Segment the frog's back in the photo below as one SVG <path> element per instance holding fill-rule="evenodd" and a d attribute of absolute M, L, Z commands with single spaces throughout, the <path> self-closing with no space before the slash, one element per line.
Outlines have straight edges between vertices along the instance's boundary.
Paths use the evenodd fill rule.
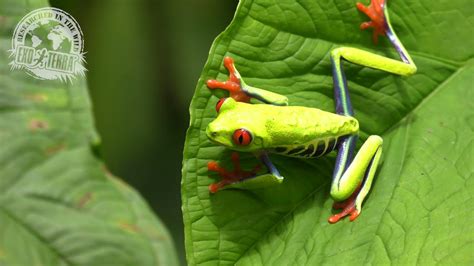
<path fill-rule="evenodd" d="M 352 117 L 339 115 L 314 108 L 294 106 L 288 106 L 280 107 L 267 105 L 265 109 L 268 107 L 266 111 L 274 115 L 270 115 L 266 124 L 267 130 L 272 132 L 271 136 L 265 145 L 266 149 L 279 154 L 296 157 L 318 157 L 328 153 L 335 149 L 337 145 L 345 136 L 357 134 L 359 128 L 358 121 Z"/>

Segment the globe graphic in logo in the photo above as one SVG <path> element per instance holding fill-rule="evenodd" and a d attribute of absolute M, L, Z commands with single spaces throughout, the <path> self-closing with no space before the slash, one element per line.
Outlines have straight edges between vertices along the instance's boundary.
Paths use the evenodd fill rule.
<path fill-rule="evenodd" d="M 20 21 L 15 29 L 14 35 L 12 41 L 11 55 L 14 60 L 10 63 L 11 69 L 24 69 L 27 73 L 36 78 L 52 80 L 57 79 L 71 81 L 75 74 L 84 75 L 85 70 L 84 65 L 82 31 L 77 23 L 70 15 L 63 11 L 56 8 L 43 8 L 31 12 Z"/>
<path fill-rule="evenodd" d="M 28 32 L 25 41 L 25 45 L 38 49 L 46 48 L 47 50 L 51 50 L 66 53 L 70 53 L 72 48 L 72 36 L 69 36 L 69 31 L 61 25 L 55 21 L 50 21 L 44 24 L 40 23 L 37 23 L 41 25 L 36 26 L 32 31 Z"/>

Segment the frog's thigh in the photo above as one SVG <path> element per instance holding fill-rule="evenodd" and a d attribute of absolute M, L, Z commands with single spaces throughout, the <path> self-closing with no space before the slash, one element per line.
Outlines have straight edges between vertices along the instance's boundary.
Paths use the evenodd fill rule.
<path fill-rule="evenodd" d="M 360 205 L 370 189 L 371 185 L 382 151 L 382 143 L 383 141 L 381 137 L 373 135 L 368 138 L 362 146 L 349 166 L 343 174 L 338 178 L 336 177 L 333 181 L 331 189 L 331 195 L 335 201 L 342 201 L 350 197 L 361 183 L 362 187 L 357 197 L 356 205 Z"/>

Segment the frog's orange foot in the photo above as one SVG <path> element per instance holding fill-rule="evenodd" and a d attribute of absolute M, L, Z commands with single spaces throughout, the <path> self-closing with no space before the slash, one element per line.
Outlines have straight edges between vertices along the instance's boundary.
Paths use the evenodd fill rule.
<path fill-rule="evenodd" d="M 230 57 L 224 57 L 224 65 L 229 72 L 229 80 L 222 82 L 215 80 L 207 80 L 207 86 L 211 89 L 220 89 L 227 90 L 232 98 L 237 101 L 244 102 L 250 102 L 250 98 L 242 89 L 241 83 L 240 76 L 234 65 L 234 60 Z"/>
<path fill-rule="evenodd" d="M 208 163 L 208 170 L 211 171 L 216 172 L 223 178 L 219 182 L 211 184 L 209 187 L 209 191 L 212 193 L 215 193 L 226 186 L 230 184 L 244 180 L 251 177 L 255 176 L 258 171 L 260 170 L 261 166 L 260 164 L 256 165 L 251 171 L 246 171 L 241 169 L 239 154 L 235 151 L 231 156 L 232 161 L 234 168 L 232 171 L 227 170 L 223 168 L 216 162 L 212 161 Z"/>
<path fill-rule="evenodd" d="M 350 215 L 350 221 L 354 220 L 358 217 L 360 213 L 355 207 L 355 202 L 361 188 L 361 184 L 359 184 L 355 191 L 352 194 L 349 198 L 343 201 L 339 202 L 334 202 L 333 207 L 335 209 L 341 209 L 343 210 L 339 213 L 331 216 L 328 220 L 331 223 L 335 223 L 346 216 Z"/>
<path fill-rule="evenodd" d="M 333 204 L 333 208 L 336 209 L 343 209 L 340 213 L 333 215 L 328 219 L 329 223 L 333 224 L 337 222 L 344 217 L 349 215 L 350 222 L 351 221 L 353 221 L 359 216 L 360 212 L 356 209 L 355 204 L 355 196 L 351 196 L 350 198 L 342 202 L 336 202 Z"/>
<path fill-rule="evenodd" d="M 359 10 L 367 15 L 372 21 L 362 23 L 360 26 L 361 29 L 364 30 L 368 28 L 374 28 L 373 35 L 373 41 L 376 45 L 378 42 L 378 36 L 380 35 L 384 36 L 386 33 L 386 21 L 383 9 L 385 4 L 386 0 L 371 0 L 371 4 L 368 7 L 359 2 L 356 5 Z"/>
<path fill-rule="evenodd" d="M 329 223 L 333 224 L 338 222 L 338 221 L 346 216 L 349 216 L 350 221 L 353 221 L 359 216 L 360 212 L 356 209 L 355 204 L 349 204 L 351 205 L 347 205 L 340 213 L 333 215 L 328 219 Z"/>

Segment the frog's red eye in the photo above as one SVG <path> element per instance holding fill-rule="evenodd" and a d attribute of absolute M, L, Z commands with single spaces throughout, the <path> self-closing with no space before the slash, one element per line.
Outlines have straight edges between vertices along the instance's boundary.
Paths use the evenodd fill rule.
<path fill-rule="evenodd" d="M 216 107 L 216 111 L 219 112 L 222 105 L 225 101 L 227 98 L 222 98 L 217 102 Z"/>
<path fill-rule="evenodd" d="M 241 128 L 234 131 L 233 136 L 233 140 L 235 144 L 242 146 L 246 146 L 250 144 L 252 140 L 252 138 L 251 134 L 248 130 L 244 129 Z"/>

